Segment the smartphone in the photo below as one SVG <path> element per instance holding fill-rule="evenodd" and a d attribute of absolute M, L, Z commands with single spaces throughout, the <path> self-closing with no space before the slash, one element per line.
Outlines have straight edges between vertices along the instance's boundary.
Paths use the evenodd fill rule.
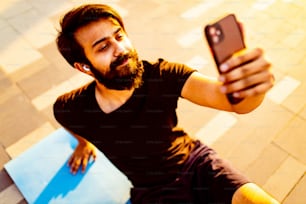
<path fill-rule="evenodd" d="M 241 29 L 234 14 L 230 14 L 213 23 L 205 26 L 204 32 L 215 62 L 220 74 L 219 66 L 228 59 L 235 53 L 242 50 L 246 48 Z M 231 104 L 236 104 L 243 100 L 242 98 L 236 98 L 231 95 L 233 94 L 227 94 L 228 99 Z"/>

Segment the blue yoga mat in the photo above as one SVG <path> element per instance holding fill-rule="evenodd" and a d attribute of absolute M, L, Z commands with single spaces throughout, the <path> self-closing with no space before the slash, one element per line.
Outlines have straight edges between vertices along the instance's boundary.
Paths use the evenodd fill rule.
<path fill-rule="evenodd" d="M 99 204 L 120 204 L 129 203 L 129 192 L 132 185 L 125 175 L 122 174 L 101 152 L 97 150 L 97 157 L 95 162 L 91 161 L 88 165 L 87 171 L 83 174 L 79 172 L 75 175 L 71 175 L 67 162 L 77 144 L 76 140 L 72 135 L 62 128 L 57 130 L 16 158 L 6 164 L 5 168 L 28 203 L 39 204 L 51 203 L 58 204 L 64 203 Z"/>

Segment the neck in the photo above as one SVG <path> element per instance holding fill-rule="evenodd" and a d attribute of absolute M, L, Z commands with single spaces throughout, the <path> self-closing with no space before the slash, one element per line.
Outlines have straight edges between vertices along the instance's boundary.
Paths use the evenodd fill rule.
<path fill-rule="evenodd" d="M 96 89 L 95 94 L 98 104 L 102 111 L 106 113 L 110 113 L 114 111 L 120 107 L 127 102 L 127 101 L 132 95 L 134 91 L 134 88 L 133 88 L 129 90 L 119 90 L 109 89 L 107 88 L 102 84 L 98 82 L 96 82 Z"/>

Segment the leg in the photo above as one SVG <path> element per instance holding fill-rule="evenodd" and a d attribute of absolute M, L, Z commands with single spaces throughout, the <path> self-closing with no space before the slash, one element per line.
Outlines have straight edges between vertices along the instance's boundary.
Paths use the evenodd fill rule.
<path fill-rule="evenodd" d="M 273 198 L 267 193 L 254 183 L 248 183 L 243 185 L 235 191 L 235 192 L 232 199 L 232 204 L 278 204 L 280 203 Z"/>
<path fill-rule="evenodd" d="M 195 201 L 195 203 L 214 203 L 231 204 L 234 193 L 242 186 L 250 182 L 248 178 L 243 175 L 237 170 L 227 161 L 219 157 L 215 151 L 205 145 L 201 145 L 197 154 L 192 154 L 194 161 L 189 165 L 193 166 L 187 171 L 192 177 L 191 185 Z"/>

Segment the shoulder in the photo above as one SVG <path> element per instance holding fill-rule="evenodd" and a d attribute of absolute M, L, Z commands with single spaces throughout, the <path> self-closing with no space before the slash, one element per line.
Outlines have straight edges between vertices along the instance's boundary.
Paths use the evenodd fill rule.
<path fill-rule="evenodd" d="M 93 81 L 81 87 L 66 93 L 62 95 L 57 98 L 54 104 L 54 108 L 55 112 L 56 110 L 69 109 L 74 107 L 76 108 L 81 105 L 90 97 L 91 93 L 94 93 L 95 82 Z"/>
<path fill-rule="evenodd" d="M 170 62 L 159 58 L 157 62 L 152 63 L 145 61 L 143 62 L 145 71 L 144 77 L 144 81 L 148 84 L 148 86 L 152 88 L 151 90 L 157 91 L 160 93 L 166 93 L 167 96 L 171 95 L 177 97 L 181 95 L 181 91 L 186 81 L 195 70 L 183 64 L 179 63 Z"/>
<path fill-rule="evenodd" d="M 143 61 L 144 67 L 147 73 L 154 74 L 156 74 L 160 76 L 164 76 L 166 77 L 170 75 L 178 76 L 182 76 L 189 75 L 196 70 L 194 69 L 193 69 L 184 64 L 175 62 L 171 62 L 161 58 L 160 58 L 155 62 L 153 62 Z"/>

